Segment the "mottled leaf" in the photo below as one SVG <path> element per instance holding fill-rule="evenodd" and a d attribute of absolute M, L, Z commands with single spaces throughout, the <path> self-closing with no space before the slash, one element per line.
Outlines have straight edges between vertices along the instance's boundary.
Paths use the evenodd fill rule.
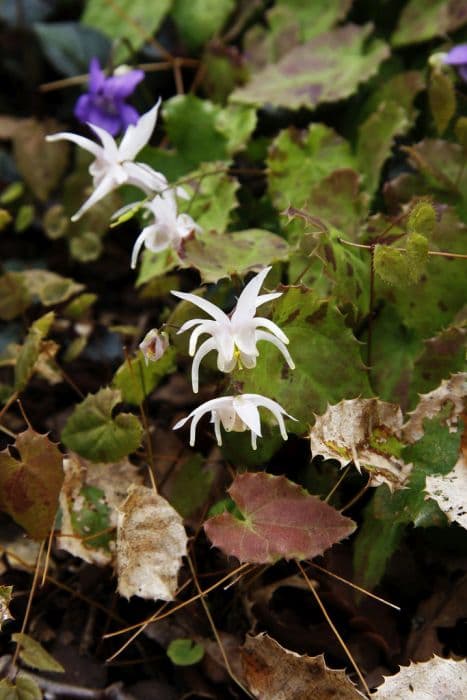
<path fill-rule="evenodd" d="M 19 656 L 23 662 L 32 668 L 43 671 L 63 673 L 65 670 L 62 665 L 58 662 L 43 648 L 41 644 L 28 635 L 23 633 L 15 633 L 11 636 L 13 641 L 20 645 L 20 649 Z"/>
<path fill-rule="evenodd" d="M 244 392 L 258 393 L 274 399 L 300 422 L 291 424 L 291 430 L 299 432 L 306 429 L 313 413 L 321 413 L 325 411 L 328 402 L 337 403 L 342 399 L 371 394 L 367 373 L 360 358 L 359 344 L 346 324 L 345 319 L 330 300 L 319 299 L 313 291 L 304 287 L 286 287 L 282 297 L 275 302 L 272 318 L 289 338 L 289 348 L 296 367 L 294 371 L 290 370 L 278 351 L 269 344 L 259 344 L 260 353 L 254 372 L 236 370 L 235 377 Z"/>
<path fill-rule="evenodd" d="M 467 22 L 467 8 L 462 1 L 456 0 L 410 0 L 405 6 L 400 16 L 397 28 L 392 37 L 392 43 L 397 46 L 423 42 L 438 36 L 442 36 L 457 29 Z"/>
<path fill-rule="evenodd" d="M 244 473 L 236 477 L 228 491 L 241 514 L 242 520 L 227 512 L 217 515 L 205 522 L 204 528 L 213 545 L 220 548 L 228 555 L 237 557 L 241 562 L 262 563 L 272 563 L 280 559 L 305 559 L 320 555 L 332 545 L 351 534 L 355 528 L 353 521 L 342 515 L 336 510 L 283 476 L 278 477 L 263 473 Z"/>
<path fill-rule="evenodd" d="M 437 388 L 430 392 L 421 396 L 418 404 L 404 425 L 403 430 L 404 438 L 408 443 L 413 443 L 421 439 L 424 433 L 423 423 L 427 419 L 432 419 L 445 411 L 444 423 L 451 432 L 457 432 L 459 418 L 462 414 L 467 393 L 467 373 L 461 372 L 443 381 Z"/>
<path fill-rule="evenodd" d="M 215 282 L 225 277 L 230 277 L 235 274 L 242 275 L 253 270 L 258 270 L 271 263 L 281 260 L 287 260 L 289 253 L 289 247 L 286 241 L 279 236 L 260 229 L 249 230 L 219 235 L 214 231 L 206 232 L 198 237 L 185 243 L 184 248 L 183 262 L 185 266 L 197 267 L 204 282 Z"/>
<path fill-rule="evenodd" d="M 141 486 L 130 487 L 128 497 L 119 508 L 117 538 L 117 569 L 119 594 L 127 598 L 136 595 L 143 598 L 169 601 L 174 599 L 177 586 L 177 575 L 182 563 L 182 557 L 186 554 L 187 538 L 181 517 L 164 498 L 154 490 Z"/>
<path fill-rule="evenodd" d="M 462 454 L 453 470 L 444 476 L 427 476 L 425 492 L 431 499 L 435 500 L 440 508 L 446 515 L 449 521 L 453 521 L 458 523 L 465 529 L 467 529 L 467 461 Z"/>
<path fill-rule="evenodd" d="M 120 413 L 113 417 L 113 409 L 123 400 L 119 389 L 104 388 L 93 395 L 89 395 L 77 406 L 65 425 L 62 434 L 62 440 L 66 446 L 92 462 L 107 462 L 118 461 L 137 449 L 141 441 L 143 431 L 140 422 L 134 415 L 127 413 Z"/>
<path fill-rule="evenodd" d="M 383 684 L 377 688 L 376 692 L 371 695 L 376 700 L 405 700 L 409 697 L 413 700 L 425 700 L 429 698 L 447 700 L 459 700 L 464 696 L 467 683 L 467 662 L 463 660 L 456 661 L 451 659 L 443 659 L 435 656 L 427 662 L 413 663 L 407 667 L 401 667 L 396 675 L 384 678 Z"/>
<path fill-rule="evenodd" d="M 322 103 L 338 101 L 349 96 L 355 92 L 359 84 L 367 80 L 376 73 L 380 64 L 388 55 L 388 47 L 380 40 L 375 39 L 368 41 L 372 28 L 370 24 L 363 26 L 347 25 L 322 34 L 291 50 L 275 65 L 269 65 L 255 75 L 246 87 L 236 89 L 229 98 L 234 102 L 261 106 L 268 103 L 273 105 L 296 109 L 303 106 L 311 109 Z"/>
<path fill-rule="evenodd" d="M 248 687 L 254 697 L 263 700 L 302 700 L 309 698 L 315 700 L 328 700 L 333 697 L 343 700 L 357 700 L 364 697 L 349 679 L 343 670 L 335 670 L 328 668 L 323 655 L 312 657 L 298 654 L 285 648 L 267 634 L 263 633 L 257 636 L 248 636 L 242 648 L 242 662 Z"/>
<path fill-rule="evenodd" d="M 326 459 L 337 459 L 343 467 L 352 461 L 359 471 L 363 468 L 370 473 L 370 485 L 376 486 L 381 483 L 387 483 L 390 488 L 402 488 L 411 469 L 400 457 L 404 444 L 401 440 L 402 414 L 399 406 L 374 399 L 355 399 L 342 401 L 337 405 L 329 406 L 326 412 L 317 418 L 309 434 L 311 453 L 323 455 Z"/>
<path fill-rule="evenodd" d="M 227 164 L 223 162 L 216 162 L 203 165 L 193 176 L 187 176 L 188 182 L 184 182 L 184 188 L 191 197 L 189 201 L 180 201 L 179 206 L 180 212 L 187 212 L 205 232 L 214 231 L 221 234 L 227 229 L 231 216 L 232 210 L 237 207 L 236 193 L 239 187 L 238 181 L 227 174 Z"/>
<path fill-rule="evenodd" d="M 0 508 L 7 513 L 35 539 L 43 539 L 47 537 L 54 523 L 63 476 L 62 463 L 62 454 L 56 445 L 50 441 L 46 435 L 42 435 L 29 428 L 17 436 L 14 447 L 18 456 L 14 456 L 8 448 L 0 453 Z"/>

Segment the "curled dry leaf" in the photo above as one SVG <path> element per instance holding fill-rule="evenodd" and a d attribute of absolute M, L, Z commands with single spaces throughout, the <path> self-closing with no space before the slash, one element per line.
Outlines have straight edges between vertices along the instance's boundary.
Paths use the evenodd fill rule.
<path fill-rule="evenodd" d="M 329 406 L 323 415 L 317 417 L 309 435 L 312 452 L 337 461 L 343 466 L 353 461 L 359 472 L 362 467 L 370 473 L 370 486 L 376 486 L 385 482 L 391 489 L 403 487 L 410 470 L 410 465 L 406 465 L 399 455 L 404 445 L 401 441 L 402 413 L 399 406 L 376 399 L 359 399 L 344 400 L 333 406 Z"/>
<path fill-rule="evenodd" d="M 419 700 L 460 700 L 465 697 L 465 690 L 467 686 L 467 662 L 435 657 L 426 662 L 412 664 L 407 667 L 402 667 L 396 675 L 385 678 L 384 682 L 371 697 L 375 700 Z"/>
<path fill-rule="evenodd" d="M 226 554 L 236 556 L 241 562 L 262 563 L 272 563 L 281 558 L 290 559 L 305 559 L 320 555 L 332 545 L 351 534 L 355 528 L 355 523 L 318 498 L 309 494 L 299 486 L 283 477 L 274 476 L 264 473 L 244 473 L 235 478 L 228 491 L 244 518 L 240 520 L 227 511 L 210 519 L 203 526 L 213 545 L 223 550 Z"/>
<path fill-rule="evenodd" d="M 463 528 L 467 529 L 467 461 L 464 455 L 461 455 L 453 470 L 446 475 L 427 476 L 425 490 L 429 497 L 436 501 L 441 510 L 445 513 L 448 519 L 459 523 Z"/>
<path fill-rule="evenodd" d="M 118 591 L 123 597 L 130 598 L 133 594 L 146 599 L 170 601 L 174 599 L 177 586 L 177 577 L 182 561 L 182 556 L 186 554 L 187 538 L 182 519 L 172 506 L 153 489 L 142 486 L 132 486 L 129 490 L 128 497 L 119 508 L 117 536 L 117 557 Z"/>
<path fill-rule="evenodd" d="M 357 700 L 364 697 L 349 679 L 343 670 L 334 670 L 327 668 L 323 655 L 312 657 L 295 653 L 284 648 L 265 633 L 254 637 L 248 636 L 241 653 L 246 680 L 249 688 L 255 697 L 261 700 L 302 700 L 309 698 L 315 700 L 328 700 L 333 697 L 342 700 Z"/>
<path fill-rule="evenodd" d="M 421 439 L 424 433 L 423 423 L 425 419 L 431 419 L 434 417 L 450 403 L 451 409 L 446 419 L 446 422 L 452 432 L 456 432 L 458 428 L 458 419 L 463 410 L 467 393 L 467 373 L 458 373 L 453 375 L 447 380 L 443 380 L 438 388 L 428 393 L 421 395 L 419 403 L 404 426 L 402 431 L 404 442 L 413 443 Z"/>
<path fill-rule="evenodd" d="M 127 460 L 111 464 L 90 462 L 71 452 L 63 461 L 64 481 L 59 500 L 62 515 L 61 533 L 57 540 L 58 547 L 89 563 L 104 565 L 111 562 L 115 547 L 113 530 L 117 525 L 117 508 L 126 497 L 128 489 L 132 484 L 141 484 L 143 480 L 136 467 Z M 96 532 L 96 537 L 89 537 Z"/>

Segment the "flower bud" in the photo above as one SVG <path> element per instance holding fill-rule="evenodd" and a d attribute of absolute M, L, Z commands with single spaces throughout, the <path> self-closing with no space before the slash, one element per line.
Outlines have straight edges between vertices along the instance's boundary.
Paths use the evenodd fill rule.
<path fill-rule="evenodd" d="M 165 331 L 161 331 L 157 329 L 153 329 L 148 332 L 143 340 L 140 344 L 139 347 L 145 359 L 147 365 L 149 361 L 157 361 L 163 356 L 169 346 L 169 336 Z"/>

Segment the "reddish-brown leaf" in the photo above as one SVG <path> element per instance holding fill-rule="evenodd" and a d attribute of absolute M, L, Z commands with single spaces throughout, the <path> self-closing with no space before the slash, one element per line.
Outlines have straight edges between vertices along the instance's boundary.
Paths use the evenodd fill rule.
<path fill-rule="evenodd" d="M 62 455 L 57 446 L 49 440 L 47 436 L 39 434 L 30 428 L 18 435 L 14 446 L 19 454 L 19 458 L 13 455 L 8 448 L 0 454 L 0 508 L 6 512 L 35 539 L 43 539 L 47 536 L 54 522 L 57 509 L 59 495 L 63 480 Z"/>
<path fill-rule="evenodd" d="M 214 545 L 223 550 L 226 554 L 236 556 L 241 562 L 262 563 L 271 563 L 281 558 L 290 559 L 303 559 L 318 556 L 334 544 L 352 533 L 356 527 L 354 522 L 283 476 L 278 477 L 262 473 L 247 473 L 237 476 L 228 490 L 243 516 L 243 521 L 226 512 L 210 519 L 204 525 L 206 533 Z"/>

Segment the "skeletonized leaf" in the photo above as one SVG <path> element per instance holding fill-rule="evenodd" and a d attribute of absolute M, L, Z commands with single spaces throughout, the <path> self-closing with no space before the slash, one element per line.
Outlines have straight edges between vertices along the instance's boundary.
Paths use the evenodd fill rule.
<path fill-rule="evenodd" d="M 320 555 L 332 545 L 351 534 L 355 528 L 355 523 L 327 504 L 284 477 L 273 476 L 265 473 L 244 473 L 235 478 L 228 491 L 244 519 L 237 518 L 229 512 L 225 512 L 208 520 L 203 526 L 213 545 L 223 550 L 226 554 L 236 556 L 241 562 L 262 563 L 271 563 L 281 559 L 305 559 Z"/>
<path fill-rule="evenodd" d="M 94 395 L 89 395 L 76 407 L 74 412 L 68 420 L 62 433 L 62 440 L 67 447 L 75 451 L 82 456 L 94 462 L 109 462 L 119 460 L 136 450 L 140 443 L 142 435 L 142 427 L 136 416 L 126 413 L 121 413 L 113 417 L 112 413 L 116 405 L 122 401 L 122 396 L 120 390 L 107 387 L 102 389 Z"/>
<path fill-rule="evenodd" d="M 47 537 L 54 522 L 57 509 L 59 494 L 63 479 L 62 455 L 56 444 L 52 443 L 46 435 L 42 435 L 29 428 L 17 436 L 14 446 L 20 458 L 13 457 L 8 448 L 0 453 L 0 508 L 6 512 L 35 539 L 42 539 Z"/>
<path fill-rule="evenodd" d="M 128 497 L 119 508 L 117 536 L 117 557 L 118 591 L 123 597 L 130 598 L 133 594 L 146 599 L 172 601 L 174 598 L 177 587 L 177 575 L 186 552 L 187 538 L 181 517 L 170 504 L 153 489 L 142 486 L 132 486 L 129 490 Z"/>
<path fill-rule="evenodd" d="M 404 445 L 401 441 L 402 413 L 399 406 L 375 399 L 352 399 L 342 401 L 334 406 L 330 406 L 322 416 L 318 416 L 314 425 L 309 434 L 311 450 L 314 454 L 320 454 L 329 459 L 337 459 L 343 467 L 352 461 L 358 469 L 364 468 L 369 471 L 371 478 L 370 484 L 374 486 L 386 482 L 391 489 L 402 487 L 410 470 L 410 466 L 406 465 L 400 457 L 400 452 Z"/>
<path fill-rule="evenodd" d="M 467 686 L 467 664 L 466 660 L 456 661 L 449 659 L 443 659 L 435 656 L 427 662 L 415 663 L 407 667 L 402 667 L 396 675 L 385 678 L 384 682 L 371 697 L 375 700 L 407 700 L 410 696 L 411 700 L 459 700 L 465 696 L 465 690 Z"/>
<path fill-rule="evenodd" d="M 430 498 L 434 499 L 450 521 L 458 522 L 463 528 L 467 529 L 467 463 L 465 457 L 462 455 L 452 471 L 446 475 L 427 476 L 426 483 L 426 492 Z"/>
<path fill-rule="evenodd" d="M 19 655 L 23 662 L 35 669 L 43 671 L 64 672 L 63 666 L 57 661 L 43 648 L 41 644 L 28 635 L 23 633 L 16 633 L 12 635 L 12 640 L 21 645 Z"/>
<path fill-rule="evenodd" d="M 13 586 L 0 585 L 0 629 L 1 631 L 3 624 L 9 620 L 14 619 L 10 612 L 9 607 L 12 598 Z"/>
<path fill-rule="evenodd" d="M 423 423 L 425 419 L 432 419 L 442 411 L 447 405 L 451 407 L 445 422 L 453 433 L 458 430 L 458 419 L 462 412 L 467 394 L 467 373 L 458 373 L 453 375 L 447 380 L 443 380 L 438 388 L 428 393 L 420 396 L 420 401 L 403 428 L 403 437 L 406 442 L 413 443 L 421 439 L 424 433 Z"/>
<path fill-rule="evenodd" d="M 117 508 L 126 497 L 129 485 L 142 483 L 142 479 L 136 467 L 126 460 L 112 464 L 91 463 L 72 453 L 62 461 L 65 477 L 59 500 L 62 515 L 60 535 L 57 539 L 57 546 L 90 563 L 104 565 L 111 562 L 114 549 L 115 535 L 113 531 L 117 525 Z"/>
<path fill-rule="evenodd" d="M 356 700 L 365 696 L 361 694 L 342 670 L 334 670 L 327 668 L 323 655 L 312 657 L 301 655 L 286 649 L 264 632 L 256 637 L 248 636 L 242 649 L 242 661 L 248 686 L 253 695 L 261 700 L 303 700 L 308 697 L 317 700 L 328 700 L 333 697 L 342 700 Z"/>

